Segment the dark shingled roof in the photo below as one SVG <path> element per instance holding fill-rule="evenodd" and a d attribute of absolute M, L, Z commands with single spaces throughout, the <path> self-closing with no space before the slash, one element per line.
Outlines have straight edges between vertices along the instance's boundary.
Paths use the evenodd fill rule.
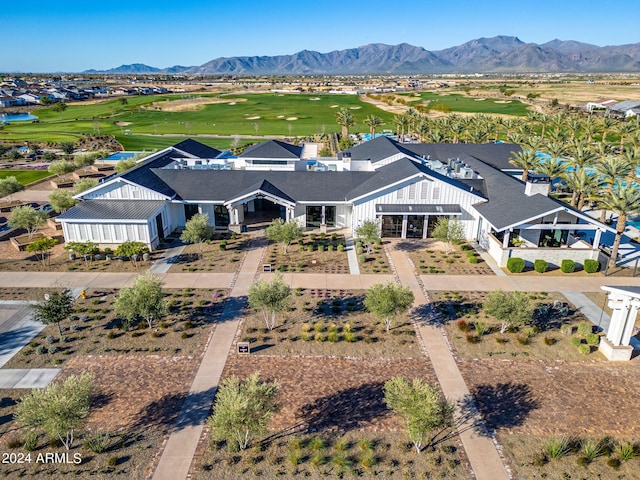
<path fill-rule="evenodd" d="M 381 136 L 369 141 L 365 142 L 343 152 L 343 158 L 345 153 L 349 153 L 352 160 L 368 160 L 374 163 L 400 153 L 412 157 L 416 156 L 412 152 L 407 149 L 407 145 L 404 145 L 385 136 Z"/>
<path fill-rule="evenodd" d="M 471 144 L 461 143 L 455 144 L 444 143 L 440 144 L 405 144 L 404 147 L 418 156 L 425 158 L 429 155 L 431 160 L 439 160 L 445 163 L 450 158 L 457 158 L 464 154 L 478 159 L 489 165 L 501 170 L 513 170 L 517 168 L 509 162 L 513 152 L 517 152 L 521 151 L 521 147 L 516 144 L 498 144 L 494 143 L 480 144 Z"/>
<path fill-rule="evenodd" d="M 325 201 L 345 201 L 349 192 L 377 174 L 373 172 L 357 172 L 267 171 L 233 170 L 229 171 L 211 170 L 152 169 L 152 174 L 174 191 L 180 199 L 190 201 L 217 201 L 222 202 L 238 197 L 241 192 L 248 193 L 254 191 L 266 181 L 291 200 L 308 202 Z"/>
<path fill-rule="evenodd" d="M 449 214 L 461 214 L 462 212 L 461 207 L 456 204 L 375 204 L 376 213 L 386 214 L 405 214 L 418 213 Z"/>
<path fill-rule="evenodd" d="M 176 158 L 185 158 L 186 156 L 175 151 L 170 151 L 157 158 L 141 162 L 134 167 L 121 174 L 120 177 L 138 185 L 140 185 L 160 193 L 171 198 L 174 194 L 173 190 L 158 178 L 157 176 L 150 174 L 150 169 L 155 168 L 162 168 L 168 165 Z"/>
<path fill-rule="evenodd" d="M 263 182 L 259 182 L 246 188 L 244 191 L 238 192 L 234 198 L 241 198 L 259 190 L 266 193 L 282 199 L 292 203 L 296 202 L 295 200 L 268 181 L 266 180 L 261 181 Z"/>
<path fill-rule="evenodd" d="M 281 159 L 300 159 L 302 153 L 303 147 L 290 144 L 275 140 L 271 140 L 249 147 L 237 157 L 241 158 L 258 158 Z"/>
<path fill-rule="evenodd" d="M 134 201 L 126 200 L 87 200 L 79 203 L 74 207 L 59 215 L 57 219 L 73 220 L 146 220 L 166 203 L 162 200 L 138 200 Z"/>
<path fill-rule="evenodd" d="M 209 159 L 216 158 L 223 152 L 219 150 L 196 141 L 191 139 L 187 139 L 171 147 L 192 155 L 198 158 Z"/>

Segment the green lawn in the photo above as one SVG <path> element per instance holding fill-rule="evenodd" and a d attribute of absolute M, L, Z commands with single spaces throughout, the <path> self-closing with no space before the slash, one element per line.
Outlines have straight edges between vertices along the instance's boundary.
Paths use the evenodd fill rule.
<path fill-rule="evenodd" d="M 479 113 L 492 114 L 501 114 L 519 116 L 526 116 L 529 111 L 528 106 L 517 100 L 506 98 L 495 98 L 477 99 L 471 98 L 461 94 L 440 94 L 428 92 L 422 92 L 418 94 L 403 94 L 412 105 L 423 103 L 433 108 L 437 105 L 441 105 L 449 107 L 451 112 Z"/>
<path fill-rule="evenodd" d="M 2 179 L 13 176 L 22 184 L 25 185 L 50 176 L 52 175 L 46 170 L 0 170 L 0 179 Z"/>
<path fill-rule="evenodd" d="M 176 144 L 186 139 L 188 137 L 180 136 L 159 136 L 137 135 L 123 135 L 119 134 L 115 136 L 123 146 L 125 150 L 137 151 L 148 150 L 156 150 L 165 148 Z M 234 145 L 234 140 L 230 138 L 218 138 L 198 137 L 194 136 L 193 138 L 199 142 L 221 150 L 229 149 Z M 258 142 L 261 140 L 240 139 L 236 145 L 243 146 L 252 143 Z"/>

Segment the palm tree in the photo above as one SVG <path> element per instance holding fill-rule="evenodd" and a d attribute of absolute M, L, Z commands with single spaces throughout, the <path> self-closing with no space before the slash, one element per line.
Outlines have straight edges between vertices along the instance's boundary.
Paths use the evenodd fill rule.
<path fill-rule="evenodd" d="M 607 156 L 600 159 L 595 166 L 597 173 L 600 177 L 604 188 L 603 195 L 604 198 L 610 197 L 616 180 L 620 179 L 628 175 L 628 174 L 631 169 L 629 164 L 623 157 L 617 156 Z M 602 208 L 599 221 L 604 222 L 606 217 L 606 209 Z"/>
<path fill-rule="evenodd" d="M 419 124 L 417 128 L 417 133 L 419 137 L 419 140 L 421 143 L 424 142 L 431 129 L 431 125 L 430 124 L 429 119 L 425 118 Z"/>
<path fill-rule="evenodd" d="M 544 141 L 546 129 L 549 124 L 551 120 L 550 116 L 546 114 L 540 114 L 538 118 L 538 121 L 541 127 L 541 137 Z"/>
<path fill-rule="evenodd" d="M 524 170 L 521 177 L 522 182 L 526 181 L 528 173 L 531 170 L 535 171 L 539 165 L 540 161 L 536 154 L 535 150 L 531 149 L 523 150 L 517 152 L 511 152 L 512 156 L 510 157 L 509 162 L 515 166 Z"/>
<path fill-rule="evenodd" d="M 370 134 L 372 140 L 373 138 L 374 140 L 377 127 L 380 127 L 383 123 L 382 119 L 374 114 L 370 114 L 365 118 L 364 122 L 370 129 Z"/>
<path fill-rule="evenodd" d="M 397 134 L 400 142 L 402 143 L 404 140 L 404 136 L 410 124 L 410 120 L 408 116 L 401 114 L 395 116 L 394 121 L 396 125 L 397 129 Z"/>
<path fill-rule="evenodd" d="M 572 192 L 571 206 L 575 207 L 580 210 L 584 207 L 584 203 L 587 198 L 591 197 L 598 192 L 602 184 L 597 174 L 590 174 L 584 169 L 574 170 L 566 174 L 564 178 L 567 185 Z"/>
<path fill-rule="evenodd" d="M 613 244 L 609 261 L 608 268 L 612 268 L 616 265 L 619 247 L 621 242 L 621 238 L 624 232 L 626 225 L 627 216 L 640 213 L 640 186 L 632 183 L 624 184 L 617 181 L 610 196 L 603 198 L 602 205 L 606 210 L 610 210 L 618 214 L 615 239 Z"/>
<path fill-rule="evenodd" d="M 602 143 L 606 144 L 607 139 L 606 141 L 608 131 L 612 128 L 616 126 L 617 122 L 616 120 L 610 117 L 604 117 L 602 121 Z"/>
<path fill-rule="evenodd" d="M 622 155 L 622 157 L 629 167 L 629 171 L 627 173 L 627 179 L 630 181 L 634 181 L 636 169 L 639 165 L 640 161 L 640 151 L 636 148 L 630 148 L 626 149 Z"/>
<path fill-rule="evenodd" d="M 342 128 L 341 134 L 343 138 L 348 137 L 349 133 L 349 128 L 355 124 L 355 118 L 352 112 L 348 108 L 342 107 L 336 113 L 336 121 Z"/>
<path fill-rule="evenodd" d="M 588 166 L 592 165 L 596 158 L 596 154 L 591 149 L 584 141 L 575 141 L 570 144 L 568 149 L 570 156 L 569 164 L 574 167 L 576 171 Z"/>
<path fill-rule="evenodd" d="M 585 134 L 587 138 L 586 139 L 587 143 L 591 144 L 593 141 L 593 137 L 600 131 L 600 127 L 596 121 L 593 116 L 588 116 L 583 125 L 583 129 Z"/>
<path fill-rule="evenodd" d="M 548 158 L 540 162 L 536 172 L 549 176 L 553 185 L 553 180 L 563 176 L 566 172 L 566 167 L 565 162 L 557 158 Z"/>
<path fill-rule="evenodd" d="M 623 122 L 618 125 L 617 129 L 620 136 L 620 151 L 623 152 L 625 148 L 625 137 L 633 135 L 637 127 L 633 123 L 629 122 Z"/>

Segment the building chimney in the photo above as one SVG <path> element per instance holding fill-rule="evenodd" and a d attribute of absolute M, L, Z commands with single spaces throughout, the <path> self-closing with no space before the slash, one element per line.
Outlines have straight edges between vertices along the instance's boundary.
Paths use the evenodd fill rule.
<path fill-rule="evenodd" d="M 525 194 L 528 196 L 532 196 L 538 194 L 548 196 L 550 192 L 551 180 L 549 176 L 542 174 L 538 174 L 528 173 L 525 186 Z"/>

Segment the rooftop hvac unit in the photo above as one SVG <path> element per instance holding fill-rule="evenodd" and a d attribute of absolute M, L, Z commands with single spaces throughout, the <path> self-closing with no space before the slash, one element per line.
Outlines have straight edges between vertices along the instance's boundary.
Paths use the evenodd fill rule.
<path fill-rule="evenodd" d="M 323 165 L 317 165 L 315 169 L 316 172 L 325 172 L 327 171 L 327 167 Z"/>
<path fill-rule="evenodd" d="M 458 161 L 454 163 L 454 167 L 453 168 L 456 174 L 459 174 L 462 167 L 462 162 Z"/>
<path fill-rule="evenodd" d="M 470 167 L 466 166 L 465 166 L 461 168 L 460 167 L 460 172 L 459 172 L 462 178 L 466 179 L 470 179 L 473 178 L 473 171 Z"/>
<path fill-rule="evenodd" d="M 451 167 L 452 167 L 452 166 L 457 159 L 455 158 L 448 158 L 447 161 L 447 165 Z"/>

